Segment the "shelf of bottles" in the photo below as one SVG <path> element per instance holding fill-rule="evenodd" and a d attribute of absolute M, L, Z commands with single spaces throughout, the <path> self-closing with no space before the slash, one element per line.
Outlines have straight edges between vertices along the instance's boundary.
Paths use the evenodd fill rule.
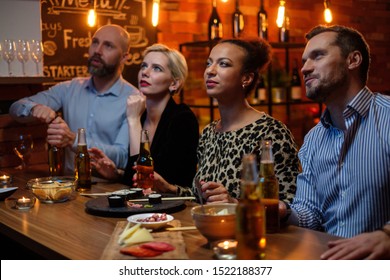
<path fill-rule="evenodd" d="M 279 30 L 279 35 L 278 42 L 269 42 L 274 51 L 279 51 L 278 56 L 284 56 L 283 63 L 283 67 L 285 74 L 289 79 L 282 88 L 282 93 L 275 91 L 275 77 L 273 77 L 274 67 L 273 63 L 271 63 L 266 74 L 262 76 L 260 82 L 253 95 L 250 101 L 251 105 L 258 107 L 264 107 L 271 116 L 273 113 L 273 106 L 286 106 L 286 115 L 290 117 L 290 105 L 297 104 L 316 104 L 318 103 L 302 98 L 302 84 L 299 72 L 298 60 L 294 57 L 293 60 L 290 58 L 290 52 L 294 50 L 303 50 L 306 44 L 302 43 L 289 42 L 289 20 L 288 15 L 285 15 L 283 26 Z M 223 25 L 217 10 L 217 0 L 211 0 L 212 8 L 208 24 L 208 41 L 203 41 L 189 42 L 180 44 L 180 51 L 187 47 L 206 48 L 210 50 L 223 37 Z M 264 0 L 260 0 L 260 6 L 257 15 L 257 36 L 268 41 L 268 15 L 264 7 Z M 244 28 L 244 18 L 239 5 L 239 0 L 235 0 L 235 9 L 232 15 L 232 36 L 236 38 L 240 37 Z M 214 121 L 214 110 L 217 106 L 213 100 L 209 98 L 209 104 L 195 105 L 197 104 L 187 104 L 191 107 L 196 108 L 210 108 L 210 119 Z M 184 102 L 183 92 L 179 96 L 180 102 Z M 290 69 L 290 62 L 293 61 L 293 68 Z M 320 104 L 319 112 L 322 112 L 322 105 Z"/>

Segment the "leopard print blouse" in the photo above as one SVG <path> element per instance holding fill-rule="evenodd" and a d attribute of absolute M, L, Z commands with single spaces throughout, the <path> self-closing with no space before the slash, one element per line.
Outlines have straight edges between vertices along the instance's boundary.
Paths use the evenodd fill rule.
<path fill-rule="evenodd" d="M 264 114 L 260 119 L 242 128 L 235 131 L 221 132 L 216 131 L 217 120 L 205 127 L 200 138 L 198 149 L 198 169 L 194 179 L 207 182 L 211 181 L 223 184 L 228 190 L 231 196 L 235 198 L 240 198 L 240 188 L 241 168 L 242 158 L 244 154 L 252 153 L 256 155 L 259 163 L 261 156 L 261 142 L 263 139 L 272 140 L 274 160 L 275 162 L 275 173 L 279 182 L 279 199 L 291 202 L 295 194 L 296 188 L 296 177 L 300 170 L 299 160 L 297 155 L 298 150 L 292 134 L 289 130 L 283 123 L 268 115 Z M 193 186 L 190 192 L 179 186 L 179 195 L 193 195 Z"/>

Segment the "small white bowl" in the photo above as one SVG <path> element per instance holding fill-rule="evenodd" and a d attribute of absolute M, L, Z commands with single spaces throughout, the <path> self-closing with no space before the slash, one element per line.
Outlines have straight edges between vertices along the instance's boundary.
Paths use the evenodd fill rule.
<path fill-rule="evenodd" d="M 157 214 L 160 215 L 162 214 L 160 213 L 142 213 L 144 214 L 139 214 L 130 216 L 126 219 L 131 223 L 137 224 L 141 224 L 142 227 L 149 229 L 156 230 L 166 226 L 168 223 L 174 220 L 173 216 L 166 214 L 167 219 L 163 221 L 153 222 L 147 222 L 137 221 L 140 219 L 145 219 Z"/>

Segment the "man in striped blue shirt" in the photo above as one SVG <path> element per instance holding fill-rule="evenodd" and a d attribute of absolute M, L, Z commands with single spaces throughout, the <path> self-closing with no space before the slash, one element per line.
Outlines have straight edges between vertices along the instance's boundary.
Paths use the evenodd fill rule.
<path fill-rule="evenodd" d="M 291 207 L 291 215 L 286 211 L 291 206 L 281 203 L 281 217 L 289 223 L 317 230 L 321 230 L 345 238 L 329 244 L 330 249 L 321 256 L 325 259 L 390 258 L 390 231 L 387 224 L 390 220 L 390 96 L 371 92 L 366 86 L 370 61 L 369 47 L 360 33 L 353 29 L 341 26 L 317 26 L 306 35 L 308 41 L 302 57 L 303 64 L 302 71 L 305 83 L 307 97 L 315 101 L 324 103 L 327 107 L 319 123 L 306 135 L 304 143 L 299 153 L 303 171 L 297 178 L 297 192 Z"/>

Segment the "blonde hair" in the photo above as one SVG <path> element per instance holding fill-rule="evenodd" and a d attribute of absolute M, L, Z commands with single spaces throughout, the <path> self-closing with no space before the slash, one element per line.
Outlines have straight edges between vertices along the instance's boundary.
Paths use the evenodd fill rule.
<path fill-rule="evenodd" d="M 168 59 L 168 67 L 172 75 L 175 80 L 180 82 L 178 88 L 174 93 L 178 93 L 182 90 L 185 81 L 188 75 L 188 68 L 186 60 L 184 56 L 178 51 L 170 48 L 165 45 L 161 44 L 153 44 L 145 49 L 143 55 L 145 56 L 151 52 L 160 52 L 166 55 Z"/>

